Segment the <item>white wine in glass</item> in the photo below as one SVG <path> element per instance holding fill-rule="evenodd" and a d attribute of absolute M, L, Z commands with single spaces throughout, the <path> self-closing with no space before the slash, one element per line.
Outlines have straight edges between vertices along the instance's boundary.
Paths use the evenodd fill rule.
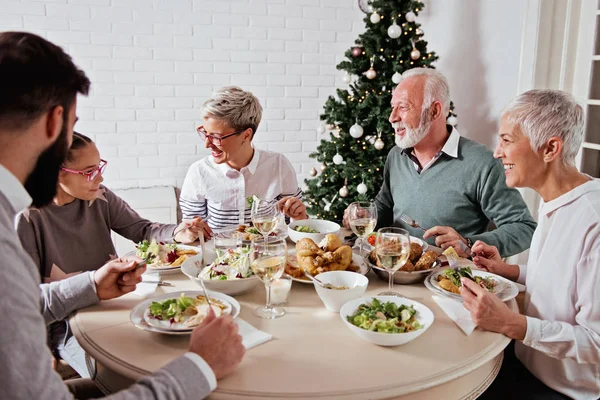
<path fill-rule="evenodd" d="M 348 221 L 351 229 L 358 237 L 357 242 L 354 247 L 358 247 L 360 255 L 363 255 L 362 248 L 364 237 L 370 234 L 374 229 L 377 223 L 377 205 L 373 202 L 354 202 L 348 206 Z"/>
<path fill-rule="evenodd" d="M 254 227 L 262 234 L 265 239 L 276 229 L 281 217 L 281 211 L 277 203 L 259 199 L 258 198 L 254 198 L 251 211 L 251 216 Z"/>
<path fill-rule="evenodd" d="M 392 291 L 393 285 L 393 274 L 404 265 L 408 259 L 410 252 L 410 237 L 409 232 L 401 228 L 389 227 L 379 229 L 376 241 L 376 255 L 381 265 L 388 272 L 389 280 L 388 291 L 378 295 L 399 296 L 399 294 Z"/>
<path fill-rule="evenodd" d="M 271 286 L 273 282 L 281 277 L 284 271 L 287 260 L 287 245 L 284 239 L 269 237 L 265 237 L 264 240 L 258 239 L 252 240 L 251 246 L 250 259 L 251 263 L 250 266 L 255 275 L 261 279 L 265 285 L 267 294 L 266 305 L 258 308 L 253 312 L 256 316 L 266 319 L 272 319 L 280 317 L 285 314 L 285 310 L 280 307 L 274 307 L 271 303 Z"/>

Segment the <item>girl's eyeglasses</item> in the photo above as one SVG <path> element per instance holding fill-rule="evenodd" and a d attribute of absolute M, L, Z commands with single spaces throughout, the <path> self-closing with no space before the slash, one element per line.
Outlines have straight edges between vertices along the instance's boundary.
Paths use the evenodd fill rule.
<path fill-rule="evenodd" d="M 225 139 L 232 136 L 237 135 L 245 131 L 247 128 L 231 133 L 221 136 L 216 136 L 208 133 L 203 126 L 201 126 L 197 128 L 197 133 L 201 136 L 202 140 L 204 140 L 209 139 L 211 143 L 217 146 L 221 145 L 221 142 Z"/>
<path fill-rule="evenodd" d="M 101 159 L 100 163 L 99 163 L 98 167 L 88 172 L 78 171 L 66 168 L 61 168 L 61 170 L 70 173 L 82 175 L 86 176 L 88 181 L 93 181 L 99 174 L 102 175 L 105 169 L 107 164 L 106 160 Z"/>

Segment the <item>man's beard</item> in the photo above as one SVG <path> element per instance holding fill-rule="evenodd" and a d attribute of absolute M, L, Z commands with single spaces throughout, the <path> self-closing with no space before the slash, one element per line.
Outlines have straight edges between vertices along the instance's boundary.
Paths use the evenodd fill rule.
<path fill-rule="evenodd" d="M 57 189 L 59 172 L 68 151 L 67 132 L 67 123 L 63 120 L 63 127 L 59 136 L 54 144 L 53 144 L 41 154 L 32 173 L 28 177 L 24 185 L 32 199 L 32 205 L 38 208 L 49 204 L 56 195 Z"/>
<path fill-rule="evenodd" d="M 412 148 L 422 140 L 428 133 L 430 129 L 431 125 L 431 118 L 429 112 L 429 108 L 423 110 L 420 120 L 420 125 L 416 128 L 408 128 L 405 124 L 401 122 L 397 122 L 392 124 L 394 129 L 399 128 L 404 128 L 405 130 L 403 137 L 395 135 L 395 142 L 398 147 L 403 148 Z"/>

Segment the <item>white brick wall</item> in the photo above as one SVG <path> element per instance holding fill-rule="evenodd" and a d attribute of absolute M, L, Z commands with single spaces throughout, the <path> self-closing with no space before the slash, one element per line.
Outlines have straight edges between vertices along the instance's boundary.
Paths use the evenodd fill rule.
<path fill-rule="evenodd" d="M 255 92 L 264 108 L 263 120 L 255 139 L 257 147 L 285 153 L 296 167 L 300 183 L 314 165 L 308 155 L 315 147 L 318 139 L 315 130 L 324 100 L 341 82 L 335 66 L 363 28 L 361 13 L 353 0 L 0 0 L 0 30 L 25 30 L 39 34 L 63 47 L 86 72 L 92 81 L 92 92 L 88 98 L 80 98 L 78 106 L 79 121 L 76 129 L 93 137 L 109 164 L 105 177 L 106 184 L 115 189 L 159 185 L 181 185 L 187 168 L 192 162 L 208 154 L 195 131 L 199 118 L 198 108 L 212 91 L 220 86 L 234 84 Z"/>

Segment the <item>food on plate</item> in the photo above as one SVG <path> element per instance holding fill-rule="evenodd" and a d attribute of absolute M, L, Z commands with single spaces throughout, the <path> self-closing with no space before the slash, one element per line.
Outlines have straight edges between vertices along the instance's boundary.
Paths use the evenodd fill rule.
<path fill-rule="evenodd" d="M 217 249 L 215 251 L 217 255 L 216 259 L 209 265 L 202 269 L 202 271 L 198 274 L 198 278 L 205 280 L 231 280 L 249 278 L 253 273 L 250 267 L 250 263 L 249 258 L 250 248 L 245 246 L 225 250 Z"/>
<path fill-rule="evenodd" d="M 255 239 L 262 238 L 263 236 L 258 229 L 253 226 L 247 225 L 239 225 L 237 228 L 237 232 L 242 235 L 242 240 L 247 241 L 249 241 Z M 277 232 L 272 232 L 268 235 L 271 236 L 277 236 Z"/>
<path fill-rule="evenodd" d="M 190 257 L 198 254 L 196 250 L 180 248 L 177 244 L 166 244 L 162 242 L 158 243 L 153 238 L 152 241 L 144 240 L 138 243 L 136 247 L 136 255 L 146 261 L 148 269 L 149 268 L 179 267 L 186 260 Z"/>
<path fill-rule="evenodd" d="M 398 270 L 400 271 L 407 272 L 422 271 L 430 269 L 433 265 L 437 258 L 437 254 L 433 251 L 427 251 L 421 255 L 415 262 L 410 259 Z M 371 264 L 375 265 L 380 268 L 383 268 L 378 258 L 377 259 L 376 248 L 369 253 L 368 259 Z M 418 243 L 417 246 L 422 247 Z"/>
<path fill-rule="evenodd" d="M 384 333 L 404 333 L 422 329 L 423 325 L 419 323 L 415 316 L 417 312 L 413 306 L 399 305 L 392 302 L 382 302 L 375 298 L 369 303 L 361 304 L 353 314 L 347 317 L 349 322 L 358 327 L 366 330 Z"/>
<path fill-rule="evenodd" d="M 498 283 L 495 279 L 478 276 L 474 276 L 470 267 L 464 267 L 457 270 L 453 269 L 447 269 L 437 276 L 438 285 L 443 289 L 452 293 L 460 294 L 459 288 L 462 286 L 461 277 L 467 278 L 475 282 L 480 286 L 493 293 L 494 293 Z"/>
<path fill-rule="evenodd" d="M 426 270 L 431 268 L 433 264 L 436 260 L 438 256 L 436 252 L 432 250 L 425 252 L 418 260 L 415 264 L 415 270 L 419 271 L 422 270 Z"/>
<path fill-rule="evenodd" d="M 303 278 L 305 271 L 313 276 L 323 272 L 339 270 L 345 270 L 355 272 L 360 271 L 360 267 L 352 263 L 352 249 L 348 246 L 343 245 L 338 236 L 334 234 L 328 234 L 318 245 L 311 238 L 303 238 L 296 243 L 296 258 L 290 257 L 286 266 L 285 272 L 295 278 Z"/>
<path fill-rule="evenodd" d="M 293 228 L 293 229 L 298 232 L 305 233 L 320 233 L 319 231 L 315 229 L 308 226 L 299 225 Z"/>
<path fill-rule="evenodd" d="M 442 253 L 443 256 L 444 254 L 447 258 L 448 257 L 452 258 L 456 260 L 460 259 L 458 254 L 452 246 L 447 247 Z"/>
<path fill-rule="evenodd" d="M 209 307 L 204 296 L 200 295 L 194 298 L 185 296 L 183 293 L 180 297 L 159 302 L 152 302 L 149 307 L 150 317 L 162 321 L 169 321 L 171 324 L 176 323 L 182 323 L 187 327 L 194 327 L 199 325 L 207 315 L 209 311 Z M 212 309 L 217 317 L 227 312 L 230 308 L 221 301 L 211 297 Z"/>
<path fill-rule="evenodd" d="M 377 233 L 375 232 L 373 232 L 366 237 L 367 241 L 370 245 L 374 247 L 376 245 L 376 241 Z"/>
<path fill-rule="evenodd" d="M 420 244 L 415 242 L 411 242 L 410 247 L 411 247 L 409 256 L 409 260 L 413 263 L 417 262 L 423 253 L 423 249 L 421 245 Z"/>

